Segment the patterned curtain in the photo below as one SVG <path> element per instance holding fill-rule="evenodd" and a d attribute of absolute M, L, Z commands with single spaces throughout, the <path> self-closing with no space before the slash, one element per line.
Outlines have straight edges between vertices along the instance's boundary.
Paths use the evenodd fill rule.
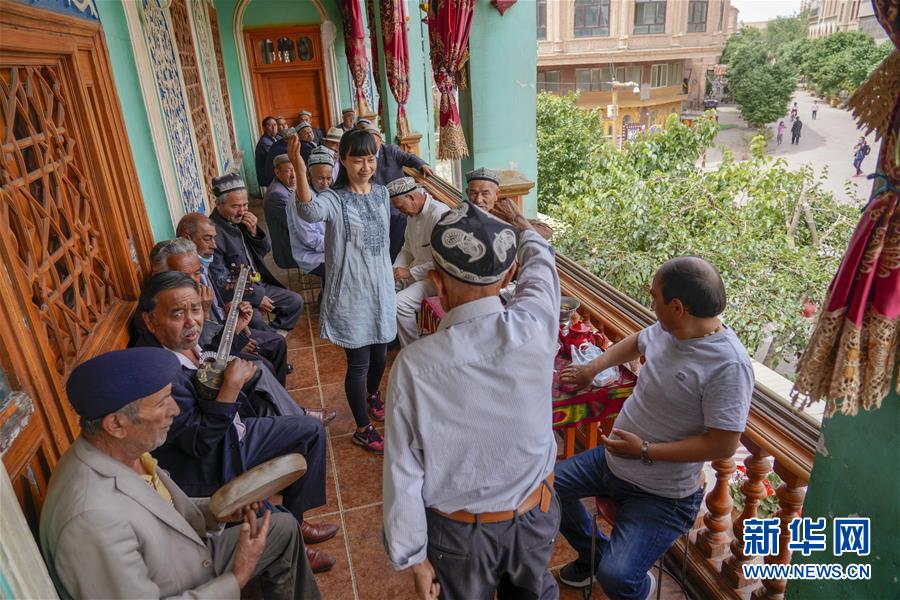
<path fill-rule="evenodd" d="M 462 130 L 458 108 L 454 94 L 460 69 L 467 54 L 467 47 L 474 8 L 474 0 L 433 0 L 429 5 L 428 25 L 431 44 L 430 53 L 435 82 L 440 93 L 440 118 L 438 159 L 459 160 L 469 155 L 467 144 Z"/>
<path fill-rule="evenodd" d="M 883 138 L 882 144 L 870 200 L 853 235 L 838 271 L 830 286 L 827 299 L 808 346 L 798 365 L 794 396 L 806 405 L 821 399 L 826 401 L 829 417 L 838 410 L 845 415 L 856 415 L 860 407 L 866 410 L 878 409 L 890 391 L 891 382 L 900 359 L 900 48 L 900 11 L 895 0 L 874 0 L 874 5 L 880 21 L 896 47 L 848 102 L 861 126 Z M 900 393 L 900 377 L 896 389 Z"/>
<path fill-rule="evenodd" d="M 358 0 L 341 0 L 341 7 L 345 40 L 347 61 L 352 73 L 355 92 L 356 112 L 360 115 L 372 115 L 372 110 L 365 96 L 364 88 L 369 68 L 365 46 L 365 29 L 363 25 L 361 8 Z"/>
<path fill-rule="evenodd" d="M 407 137 L 410 131 L 405 108 L 409 95 L 409 69 L 410 61 L 407 36 L 405 2 L 401 0 L 381 0 L 381 22 L 385 61 L 385 65 L 389 86 L 398 105 L 397 120 L 398 137 Z"/>
<path fill-rule="evenodd" d="M 374 0 L 366 0 L 366 8 L 372 59 L 372 72 L 376 90 L 378 94 L 378 105 L 377 114 L 381 115 L 383 108 L 382 92 L 381 85 L 379 61 L 379 54 L 377 44 L 376 17 L 374 9 Z"/>

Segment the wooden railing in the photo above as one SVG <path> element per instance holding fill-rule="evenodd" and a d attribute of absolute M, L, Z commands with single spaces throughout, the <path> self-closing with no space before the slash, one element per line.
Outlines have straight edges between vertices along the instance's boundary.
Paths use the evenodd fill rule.
<path fill-rule="evenodd" d="M 758 515 L 758 510 L 767 493 L 765 481 L 773 470 L 783 481 L 776 490 L 779 508 L 773 516 L 780 519 L 780 554 L 766 558 L 765 563 L 787 564 L 790 560 L 788 523 L 800 513 L 809 479 L 818 433 L 817 427 L 799 415 L 781 398 L 776 397 L 765 387 L 755 386 L 747 426 L 741 438 L 742 449 L 736 455 L 747 454 L 743 461 L 747 476 L 738 492 L 743 502 L 743 509 L 738 513 L 734 508 L 731 492 L 732 480 L 737 469 L 736 457 L 713 461 L 710 466 L 716 477 L 705 497 L 704 508 L 689 535 L 687 545 L 679 539 L 668 554 L 679 564 L 687 552 L 689 587 L 697 591 L 700 597 L 718 599 L 753 598 L 759 600 L 784 598 L 785 580 L 745 580 L 741 565 L 760 560 L 743 554 L 743 522 Z M 656 319 L 651 311 L 564 256 L 557 254 L 557 265 L 563 294 L 578 298 L 581 302 L 580 312 L 614 342 L 651 325 Z M 423 178 L 411 172 L 435 198 L 454 207 L 461 199 L 460 192 L 444 181 L 434 177 Z M 596 433 L 587 426 L 574 432 L 576 439 L 585 448 L 596 440 Z"/>

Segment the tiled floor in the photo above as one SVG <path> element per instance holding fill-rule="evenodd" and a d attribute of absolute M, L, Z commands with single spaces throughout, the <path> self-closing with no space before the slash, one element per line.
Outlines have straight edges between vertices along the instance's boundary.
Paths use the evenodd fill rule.
<path fill-rule="evenodd" d="M 318 293 L 306 291 L 303 295 L 307 298 L 306 314 L 287 338 L 290 362 L 294 364 L 294 372 L 287 377 L 287 388 L 298 403 L 306 407 L 322 407 L 334 409 L 338 415 L 328 428 L 328 449 L 327 504 L 307 514 L 308 520 L 338 524 L 341 529 L 335 538 L 317 546 L 336 557 L 337 563 L 331 571 L 316 576 L 323 598 L 330 600 L 401 600 L 415 598 L 411 575 L 394 571 L 387 559 L 381 543 L 382 513 L 381 481 L 382 473 L 382 458 L 367 452 L 352 443 L 351 436 L 355 426 L 343 389 L 343 381 L 346 363 L 343 350 L 319 338 L 317 307 L 313 301 Z M 574 558 L 575 553 L 560 535 L 551 562 L 551 568 L 556 575 L 560 567 Z M 298 279 L 297 272 L 288 273 L 274 266 L 269 255 L 266 263 L 284 283 L 297 287 Z M 682 597 L 675 581 L 665 578 L 662 597 L 671 600 Z M 581 599 L 581 592 L 560 584 L 560 597 L 564 599 Z M 388 369 L 381 384 L 384 388 L 395 352 L 390 352 L 388 360 Z M 255 202 L 253 208 L 262 221 L 261 207 Z M 605 598 L 600 589 L 595 589 L 593 598 Z"/>

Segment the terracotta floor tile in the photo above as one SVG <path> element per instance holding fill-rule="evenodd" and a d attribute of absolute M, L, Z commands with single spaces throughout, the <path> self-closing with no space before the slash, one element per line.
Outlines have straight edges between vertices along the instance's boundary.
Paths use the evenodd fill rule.
<path fill-rule="evenodd" d="M 311 346 L 311 334 L 310 330 L 309 317 L 305 315 L 298 321 L 296 326 L 291 330 L 286 338 L 289 350 L 308 347 Z"/>
<path fill-rule="evenodd" d="M 288 350 L 288 362 L 292 363 L 294 368 L 293 372 L 287 375 L 285 387 L 288 390 L 292 390 L 317 386 L 318 382 L 312 348 L 304 348 L 306 349 Z"/>
<path fill-rule="evenodd" d="M 555 545 L 553 554 L 550 561 L 550 569 L 557 569 L 577 558 L 577 554 L 571 547 L 562 535 L 559 534 Z"/>
<path fill-rule="evenodd" d="M 334 472 L 329 455 L 327 458 L 326 483 L 326 504 L 321 507 L 308 511 L 304 514 L 304 518 L 310 519 L 331 513 L 337 513 L 339 509 L 338 497 L 335 483 Z M 320 520 L 331 523 L 340 524 L 340 514 L 334 514 Z"/>
<path fill-rule="evenodd" d="M 310 315 L 310 319 L 313 343 L 314 345 L 318 346 L 325 345 L 329 345 L 330 343 L 327 339 L 322 339 L 320 335 L 319 324 L 319 313 L 317 312 Z"/>
<path fill-rule="evenodd" d="M 338 415 L 333 422 L 329 425 L 328 430 L 332 436 L 336 436 L 354 432 L 356 428 L 356 424 L 349 406 L 346 399 L 343 382 L 339 383 L 322 386 L 323 406 L 336 411 Z"/>
<path fill-rule="evenodd" d="M 289 393 L 296 402 L 301 406 L 305 408 L 321 408 L 322 406 L 320 394 L 318 387 L 307 387 L 309 388 L 304 388 L 292 390 Z"/>
<path fill-rule="evenodd" d="M 382 472 L 383 460 L 382 456 L 373 454 L 354 444 L 350 435 L 332 440 L 332 445 L 336 467 L 336 475 L 340 490 L 341 498 L 344 510 L 367 505 L 376 502 L 380 502 L 382 498 Z"/>
<path fill-rule="evenodd" d="M 326 385 L 336 383 L 343 383 L 346 372 L 346 357 L 344 349 L 328 343 L 327 344 L 315 347 L 316 358 L 319 374 L 319 381 L 320 385 Z"/>
<path fill-rule="evenodd" d="M 330 571 L 315 575 L 322 598 L 326 600 L 350 600 L 354 598 L 350 568 L 346 548 L 346 534 L 342 529 L 335 537 L 327 541 L 313 546 L 314 548 L 322 550 L 335 557 L 336 563 Z M 311 517 L 309 521 L 314 522 L 318 521 L 330 523 L 340 523 L 336 517 Z"/>
<path fill-rule="evenodd" d="M 348 534 L 352 561 L 360 600 L 403 600 L 415 598 L 414 588 L 410 573 L 399 573 L 392 568 L 385 553 L 381 540 L 382 518 L 381 505 L 345 513 L 345 522 Z"/>

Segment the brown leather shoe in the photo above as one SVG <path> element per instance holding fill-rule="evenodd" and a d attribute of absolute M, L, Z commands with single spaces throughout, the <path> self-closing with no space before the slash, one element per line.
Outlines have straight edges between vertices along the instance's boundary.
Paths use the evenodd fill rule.
<path fill-rule="evenodd" d="M 304 521 L 300 526 L 301 533 L 306 544 L 315 544 L 323 542 L 334 537 L 338 530 L 338 526 L 333 524 L 314 524 Z"/>
<path fill-rule="evenodd" d="M 319 420 L 326 426 L 336 418 L 336 411 L 324 409 L 312 409 L 308 408 L 304 410 L 306 415 Z"/>
<path fill-rule="evenodd" d="M 330 555 L 320 550 L 306 547 L 306 553 L 308 562 L 313 573 L 318 573 L 330 570 L 336 562 L 336 559 Z"/>

